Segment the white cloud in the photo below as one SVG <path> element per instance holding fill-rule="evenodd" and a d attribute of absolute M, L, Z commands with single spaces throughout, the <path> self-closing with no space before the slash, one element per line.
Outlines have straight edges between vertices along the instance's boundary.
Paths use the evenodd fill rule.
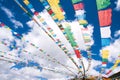
<path fill-rule="evenodd" d="M 15 38 L 12 36 L 12 35 L 11 31 L 8 30 L 3 27 L 1 28 L 0 29 L 0 40 L 5 39 L 7 39 L 11 41 Z"/>
<path fill-rule="evenodd" d="M 13 66 L 13 64 L 4 62 L 5 61 L 0 61 L 0 68 L 1 66 L 0 70 L 0 74 L 1 80 L 39 80 L 33 76 L 39 76 L 40 74 L 41 73 L 37 70 L 32 68 L 27 67 L 20 70 L 16 69 L 10 69 L 11 66 Z M 4 67 L 3 65 L 4 63 Z M 33 73 L 34 71 L 34 75 Z"/>
<path fill-rule="evenodd" d="M 14 37 L 13 37 L 11 32 L 3 27 L 1 28 L 0 29 L 0 51 L 6 51 L 10 49 L 7 47 L 8 45 L 9 47 L 10 41 L 14 40 Z M 6 47 L 5 45 L 4 45 L 1 43 L 2 41 L 8 44 Z M 4 48 L 3 49 L 3 47 L 4 47 Z"/>
<path fill-rule="evenodd" d="M 117 0 L 116 5 L 116 10 L 118 10 L 119 12 L 120 8 L 120 0 Z"/>
<path fill-rule="evenodd" d="M 25 43 L 20 41 L 22 40 L 20 40 L 15 38 L 12 34 L 11 30 L 4 28 L 6 27 L 1 27 L 0 29 L 0 51 L 3 51 L 1 52 L 0 53 L 0 55 L 4 55 L 4 57 L 0 57 L 0 77 L 1 77 L 0 79 L 3 80 L 38 80 L 38 79 L 34 77 L 36 75 L 36 76 L 39 76 L 39 74 L 37 74 L 38 72 L 35 71 L 39 71 L 33 68 L 31 69 L 27 69 L 23 68 L 25 72 L 20 71 L 22 70 L 17 70 L 13 69 L 15 70 L 10 70 L 10 68 L 14 65 L 13 63 L 9 63 L 6 61 L 2 61 L 2 59 L 10 61 L 21 60 L 23 61 L 24 60 L 17 57 L 15 57 L 19 55 L 17 54 L 19 50 L 19 47 L 18 50 L 14 49 L 11 51 L 10 50 L 9 46 L 12 45 L 13 40 L 14 41 L 16 42 L 16 46 L 21 46 Z M 1 42 L 3 42 L 7 44 L 8 45 L 5 45 L 2 43 Z M 24 74 L 22 74 L 26 72 L 27 72 L 29 73 Z M 34 74 L 36 74 L 34 76 L 33 74 L 33 72 L 35 72 Z M 7 52 L 8 53 L 3 53 L 3 52 Z M 33 75 L 31 78 L 30 76 L 32 75 Z M 31 72 L 28 71 L 33 71 Z"/>
<path fill-rule="evenodd" d="M 119 30 L 115 32 L 115 37 L 116 37 L 120 36 L 120 30 Z"/>
<path fill-rule="evenodd" d="M 99 61 L 92 59 L 90 68 L 87 74 L 90 75 L 98 76 L 99 74 L 100 73 L 93 68 L 97 66 L 100 65 L 101 65 L 101 61 Z"/>
<path fill-rule="evenodd" d="M 22 27 L 23 27 L 23 24 L 21 22 L 14 19 L 10 19 L 13 24 L 14 22 L 14 26 L 15 28 Z"/>
<path fill-rule="evenodd" d="M 2 10 L 5 11 L 5 12 L 8 16 L 10 18 L 14 18 L 14 17 L 11 11 L 8 9 L 4 7 L 1 7 Z"/>
<path fill-rule="evenodd" d="M 5 12 L 7 16 L 14 25 L 15 28 L 22 27 L 23 27 L 23 25 L 20 21 L 16 20 L 14 15 L 8 8 L 1 6 L 1 9 Z"/>

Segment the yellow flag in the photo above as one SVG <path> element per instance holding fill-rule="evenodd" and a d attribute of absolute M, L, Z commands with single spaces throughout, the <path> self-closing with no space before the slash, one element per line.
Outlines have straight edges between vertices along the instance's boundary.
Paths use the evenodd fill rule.
<path fill-rule="evenodd" d="M 118 65 L 120 62 L 120 60 L 116 60 L 116 61 L 113 67 L 111 68 L 114 69 L 118 66 Z"/>
<path fill-rule="evenodd" d="M 27 0 L 22 1 L 27 5 L 29 4 L 29 1 Z"/>
<path fill-rule="evenodd" d="M 83 36 L 84 39 L 90 39 L 90 36 Z"/>
<path fill-rule="evenodd" d="M 65 22 L 65 26 L 70 26 L 69 23 Z"/>
<path fill-rule="evenodd" d="M 12 30 L 8 27 L 5 29 L 10 30 Z"/>
<path fill-rule="evenodd" d="M 119 64 L 120 62 L 120 60 L 117 60 L 116 63 Z"/>
<path fill-rule="evenodd" d="M 82 24 L 87 24 L 89 23 L 85 20 L 79 20 L 79 24 L 84 25 Z"/>
<path fill-rule="evenodd" d="M 22 41 L 25 41 L 25 39 L 26 38 L 22 37 Z"/>
<path fill-rule="evenodd" d="M 109 54 L 109 50 L 102 50 L 102 58 L 108 58 Z"/>
<path fill-rule="evenodd" d="M 51 17 L 54 19 L 57 19 L 55 15 Z"/>
<path fill-rule="evenodd" d="M 52 30 L 51 34 L 54 35 L 55 34 Z"/>
<path fill-rule="evenodd" d="M 56 4 L 56 6 L 59 2 L 59 0 L 46 0 L 52 5 Z"/>
<path fill-rule="evenodd" d="M 51 8 L 55 14 L 55 17 L 59 19 L 57 20 L 63 20 L 64 18 L 64 16 L 60 8 L 59 4 L 59 0 L 48 0 L 49 5 L 50 3 Z"/>
<path fill-rule="evenodd" d="M 44 19 L 42 18 L 39 19 L 41 20 L 39 21 L 44 22 Z"/>

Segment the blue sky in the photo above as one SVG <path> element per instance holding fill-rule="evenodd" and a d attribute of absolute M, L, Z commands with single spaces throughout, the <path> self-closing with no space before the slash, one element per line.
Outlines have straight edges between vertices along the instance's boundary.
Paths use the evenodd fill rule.
<path fill-rule="evenodd" d="M 0 42 L 4 42 L 7 43 L 7 46 L 0 44 L 0 51 L 7 52 L 7 53 L 11 53 L 19 57 L 12 57 L 8 55 L 4 55 L 12 59 L 22 60 L 25 61 L 26 65 L 21 67 L 19 63 L 18 64 L 12 63 L 13 64 L 8 63 L 5 65 L 9 65 L 10 66 L 4 68 L 0 63 L 0 65 L 3 69 L 2 73 L 0 71 L 0 76 L 4 75 L 2 79 L 5 80 L 5 74 L 13 80 L 17 79 L 16 78 L 20 79 L 21 78 L 17 75 L 13 77 L 13 73 L 18 73 L 21 77 L 24 75 L 20 75 L 23 71 L 27 71 L 25 73 L 29 78 L 25 77 L 26 78 L 22 80 L 25 80 L 30 78 L 32 78 L 28 76 L 33 76 L 33 80 L 39 80 L 39 78 L 54 79 L 67 77 L 64 75 L 58 74 L 54 75 L 54 73 L 48 74 L 51 72 L 49 71 L 42 70 L 42 72 L 37 68 L 36 70 L 33 65 L 33 64 L 30 64 L 29 60 L 33 61 L 36 67 L 35 63 L 36 64 L 39 64 L 39 67 L 43 64 L 42 66 L 49 68 L 60 68 L 62 72 L 66 72 L 70 73 L 68 71 L 63 69 L 62 66 L 58 67 L 59 65 L 49 61 L 47 57 L 43 55 L 39 55 L 39 54 L 38 50 L 29 44 L 25 41 L 21 41 L 20 38 L 15 36 L 15 32 L 19 33 L 20 35 L 24 36 L 25 39 L 31 43 L 34 43 L 35 45 L 40 47 L 53 57 L 55 58 L 62 63 L 65 61 L 65 63 L 69 66 L 75 67 L 70 61 L 64 53 L 47 35 L 43 30 L 39 28 L 37 24 L 35 24 L 21 8 L 12 0 L 0 0 L 0 22 L 2 22 L 8 26 L 13 30 L 13 32 L 5 30 L 5 28 L 0 28 Z M 91 48 L 92 56 L 93 60 L 92 64 L 98 62 L 98 64 L 92 65 L 90 71 L 95 71 L 95 73 L 99 73 L 99 71 L 101 67 L 101 57 L 100 50 L 102 49 L 101 44 L 101 39 L 100 28 L 99 24 L 97 11 L 96 0 L 91 0 L 93 1 L 88 0 L 84 0 L 85 9 L 86 13 L 86 20 L 88 21 L 89 25 L 94 27 L 89 30 L 93 29 L 92 37 L 94 43 Z M 111 0 L 111 7 L 113 11 L 112 10 L 112 15 L 111 34 L 111 45 L 104 48 L 110 50 L 110 56 L 108 60 L 109 60 L 106 71 L 108 71 L 114 63 L 117 58 L 118 54 L 120 54 L 120 50 L 118 49 L 120 40 L 120 0 Z M 65 20 L 69 22 L 70 25 L 72 25 L 72 30 L 79 45 L 84 58 L 84 63 L 87 67 L 87 56 L 85 48 L 84 50 L 85 44 L 82 43 L 82 39 L 78 36 L 82 34 L 77 32 L 80 32 L 76 26 L 78 26 L 75 21 L 76 19 L 74 10 L 72 4 L 70 0 L 60 0 L 60 3 L 62 7 L 66 13 L 66 18 Z M 30 0 L 36 11 L 41 12 L 40 14 L 53 29 L 65 46 L 67 46 L 68 50 L 72 53 L 73 53 L 73 51 L 68 42 L 61 33 L 61 32 L 56 25 L 51 19 L 45 11 L 43 5 L 38 1 L 40 0 Z M 25 4 L 20 0 L 19 0 L 22 5 L 32 14 Z M 19 46 L 18 50 L 16 50 L 11 46 Z M 115 71 L 114 70 L 112 74 L 114 74 L 120 67 L 118 66 Z M 74 54 L 73 57 L 77 63 L 78 64 L 79 64 Z M 27 54 L 23 54 L 26 53 L 22 50 L 28 50 Z M 34 70 L 36 73 L 35 75 L 31 75 Z M 7 73 L 3 71 L 5 70 L 9 70 L 9 72 Z M 91 73 L 89 74 L 93 75 L 95 74 Z M 57 54 L 62 54 L 60 55 L 55 55 Z M 3 62 L 4 65 L 6 62 Z M 54 65 L 54 67 L 51 66 Z"/>

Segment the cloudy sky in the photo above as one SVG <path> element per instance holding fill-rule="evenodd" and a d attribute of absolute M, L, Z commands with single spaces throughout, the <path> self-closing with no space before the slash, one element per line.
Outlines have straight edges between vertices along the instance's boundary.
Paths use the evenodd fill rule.
<path fill-rule="evenodd" d="M 76 67 L 66 54 L 65 54 L 63 50 L 59 48 L 51 38 L 44 32 L 42 28 L 31 19 L 29 17 L 14 1 L 15 0 L 0 0 L 0 24 L 3 23 L 9 27 L 4 27 L 0 26 L 0 74 L 1 80 L 48 80 L 46 79 L 53 80 L 64 80 L 75 77 L 78 71 Z M 89 34 L 91 35 L 91 50 L 92 58 L 91 65 L 89 68 L 88 72 L 86 72 L 86 75 L 99 75 L 102 63 L 101 52 L 102 49 L 107 49 L 109 50 L 109 54 L 107 66 L 105 70 L 107 73 L 110 69 L 114 65 L 115 61 L 120 59 L 119 54 L 120 56 L 120 4 L 120 0 L 111 0 L 112 16 L 112 22 L 110 30 L 111 30 L 111 42 L 109 46 L 102 48 L 101 45 L 101 37 L 99 23 L 97 11 L 96 2 L 95 0 L 89 1 L 91 0 L 84 0 L 86 18 L 88 22 L 88 26 L 87 26 Z M 73 8 L 72 4 L 70 0 L 60 0 L 61 1 L 60 3 L 65 12 L 66 16 L 65 15 L 66 18 L 64 22 L 68 22 L 71 26 L 71 30 L 79 47 L 81 51 L 82 57 L 83 62 L 85 66 L 85 70 L 86 68 L 87 70 L 88 64 L 86 49 L 86 44 L 85 44 L 82 36 L 81 29 L 83 26 L 81 25 L 76 21 L 75 12 Z M 69 42 L 62 33 L 56 24 L 44 8 L 42 4 L 41 4 L 39 0 L 30 0 L 31 4 L 33 5 L 35 10 L 41 13 L 39 13 L 46 22 L 53 30 L 57 37 L 68 50 L 71 54 L 71 56 L 75 61 L 78 65 L 80 65 L 79 61 L 76 56 Z M 119 65 L 108 75 L 107 75 L 102 74 L 107 77 L 119 71 L 120 69 L 120 65 Z M 28 10 L 27 6 L 21 1 L 23 0 L 19 0 L 22 5 L 31 13 L 29 8 Z M 43 25 L 39 22 L 40 25 L 44 27 L 44 25 Z M 65 25 L 64 24 L 63 21 L 61 24 Z M 41 48 L 44 51 L 40 51 Z"/>

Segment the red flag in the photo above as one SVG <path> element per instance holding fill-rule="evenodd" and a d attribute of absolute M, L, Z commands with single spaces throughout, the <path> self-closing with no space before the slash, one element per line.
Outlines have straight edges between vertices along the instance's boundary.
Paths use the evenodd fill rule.
<path fill-rule="evenodd" d="M 79 4 L 74 4 L 73 6 L 75 10 L 79 10 L 84 8 L 84 7 L 83 3 L 77 3 Z"/>
<path fill-rule="evenodd" d="M 80 51 L 78 50 L 74 50 L 75 54 L 76 54 L 77 58 L 81 58 Z"/>
<path fill-rule="evenodd" d="M 37 16 L 39 13 L 40 12 L 33 12 L 35 13 L 33 14 Z"/>
<path fill-rule="evenodd" d="M 111 73 L 112 71 L 113 70 L 109 70 L 106 74 L 107 75 Z"/>
<path fill-rule="evenodd" d="M 63 8 L 60 8 L 61 11 L 64 12 Z"/>
<path fill-rule="evenodd" d="M 86 31 L 88 31 L 88 28 L 81 28 L 81 30 Z"/>
<path fill-rule="evenodd" d="M 107 64 L 107 62 L 102 62 L 102 64 Z"/>
<path fill-rule="evenodd" d="M 2 27 L 6 25 L 3 23 L 0 24 L 1 28 Z"/>
<path fill-rule="evenodd" d="M 20 36 L 20 34 L 16 34 L 16 36 Z"/>
<path fill-rule="evenodd" d="M 50 9 L 48 12 L 50 15 L 53 14 L 53 11 Z"/>
<path fill-rule="evenodd" d="M 109 9 L 105 10 L 102 10 L 98 12 L 99 22 L 100 26 L 102 27 L 103 26 L 107 26 L 111 25 L 111 20 L 112 12 L 111 14 L 112 10 L 113 9 Z"/>

